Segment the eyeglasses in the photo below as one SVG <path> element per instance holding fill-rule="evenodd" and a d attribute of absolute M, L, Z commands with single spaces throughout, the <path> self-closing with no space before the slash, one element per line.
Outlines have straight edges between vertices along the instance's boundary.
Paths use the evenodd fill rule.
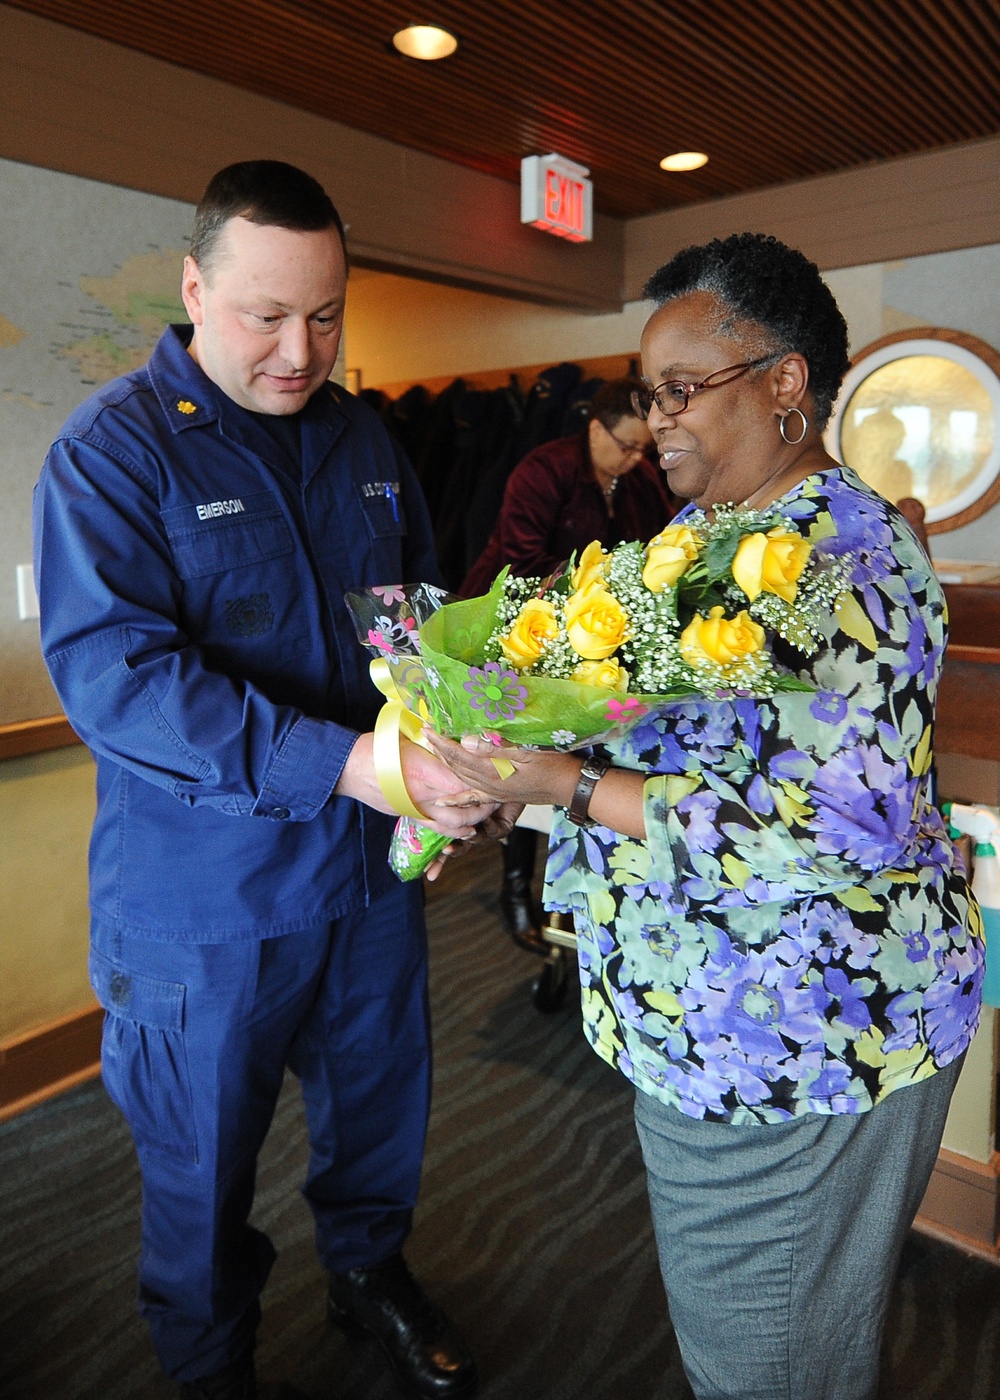
<path fill-rule="evenodd" d="M 664 416 L 676 416 L 688 410 L 690 396 L 705 390 L 725 385 L 741 377 L 750 370 L 777 360 L 781 355 L 772 354 L 754 360 L 722 369 L 711 374 L 699 382 L 687 383 L 677 380 L 666 381 L 650 389 L 643 388 L 632 391 L 631 400 L 634 411 L 639 418 L 646 421 L 654 403 Z"/>
<path fill-rule="evenodd" d="M 625 458 L 645 456 L 652 444 L 639 445 L 622 440 L 603 424 L 607 434 Z"/>

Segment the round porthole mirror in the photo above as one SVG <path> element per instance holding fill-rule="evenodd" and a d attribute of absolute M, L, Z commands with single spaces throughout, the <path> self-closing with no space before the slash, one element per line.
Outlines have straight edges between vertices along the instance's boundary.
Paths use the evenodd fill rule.
<path fill-rule="evenodd" d="M 1000 354 L 985 342 L 961 332 L 931 328 L 920 328 L 887 336 L 869 345 L 856 356 L 844 384 L 825 436 L 828 450 L 893 503 L 910 495 L 924 503 L 928 533 L 941 533 L 968 524 L 1000 501 Z"/>

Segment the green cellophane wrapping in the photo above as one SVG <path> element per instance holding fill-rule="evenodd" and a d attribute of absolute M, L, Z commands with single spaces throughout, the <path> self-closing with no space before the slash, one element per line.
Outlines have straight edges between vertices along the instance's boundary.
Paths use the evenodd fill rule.
<path fill-rule="evenodd" d="M 486 645 L 494 627 L 506 570 L 485 596 L 446 604 L 420 626 L 421 658 L 428 679 L 420 688 L 429 710 L 434 729 L 454 739 L 467 734 L 500 733 L 514 745 L 552 746 L 554 735 L 559 735 L 558 747 L 593 742 L 626 725 L 646 709 L 691 696 L 691 689 L 666 695 L 626 695 L 604 688 L 573 681 L 519 674 L 519 682 L 528 691 L 522 710 L 493 719 L 465 688 L 474 668 L 481 669 Z M 622 704 L 630 699 L 644 708 L 633 716 L 621 714 Z"/>
<path fill-rule="evenodd" d="M 390 843 L 389 862 L 390 867 L 400 880 L 406 882 L 420 877 L 450 842 L 452 838 L 437 832 L 407 816 L 401 816 L 397 823 Z"/>

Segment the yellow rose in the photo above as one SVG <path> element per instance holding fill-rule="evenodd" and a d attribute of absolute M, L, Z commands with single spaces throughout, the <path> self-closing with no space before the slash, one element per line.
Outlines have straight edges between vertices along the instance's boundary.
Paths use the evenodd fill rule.
<path fill-rule="evenodd" d="M 599 541 L 595 539 L 584 549 L 571 576 L 571 583 L 574 590 L 578 591 L 587 587 L 592 583 L 603 581 L 603 571 L 606 555 Z"/>
<path fill-rule="evenodd" d="M 732 564 L 733 578 L 752 603 L 763 590 L 773 593 L 791 604 L 797 594 L 797 582 L 811 553 L 811 544 L 798 534 L 775 526 L 765 534 L 759 532 L 745 537 L 741 540 Z"/>
<path fill-rule="evenodd" d="M 533 598 L 525 602 L 508 634 L 500 639 L 500 645 L 504 655 L 513 667 L 519 670 L 529 667 L 541 657 L 546 642 L 557 636 L 558 628 L 553 604 L 549 600 Z"/>
<path fill-rule="evenodd" d="M 668 526 L 648 543 L 642 578 L 644 584 L 652 593 L 662 592 L 666 587 L 673 586 L 697 557 L 702 547 L 700 540 L 685 524 Z"/>
<path fill-rule="evenodd" d="M 584 590 L 578 590 L 567 599 L 565 606 L 566 629 L 570 643 L 577 654 L 586 659 L 601 660 L 611 656 L 626 638 L 627 617 L 620 604 L 600 583 L 594 583 Z"/>
<path fill-rule="evenodd" d="M 716 606 L 711 609 L 707 619 L 697 613 L 681 635 L 680 644 L 681 653 L 689 664 L 696 665 L 705 658 L 719 665 L 726 666 L 761 649 L 765 640 L 765 631 L 742 610 L 735 618 L 724 618 L 722 606 Z"/>
<path fill-rule="evenodd" d="M 627 689 L 629 678 L 628 672 L 618 663 L 612 659 L 586 660 L 580 662 L 573 671 L 571 679 L 589 685 L 604 687 L 618 691 L 623 691 Z"/>

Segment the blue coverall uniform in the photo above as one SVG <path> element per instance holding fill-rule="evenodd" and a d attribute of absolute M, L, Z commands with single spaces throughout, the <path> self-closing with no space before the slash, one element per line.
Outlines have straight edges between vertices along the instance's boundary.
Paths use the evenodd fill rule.
<path fill-rule="evenodd" d="M 105 1012 L 102 1074 L 133 1133 L 144 1178 L 140 1298 L 162 1366 L 179 1381 L 211 1374 L 251 1346 L 274 1248 L 248 1221 L 256 1162 L 287 1064 L 301 1079 L 313 1152 L 304 1192 L 314 1212 L 319 1253 L 331 1271 L 375 1263 L 397 1250 L 410 1229 L 430 1104 L 425 935 L 420 886 L 399 884 L 385 863 L 393 819 L 332 793 L 358 733 L 372 726 L 379 700 L 344 604 L 345 589 L 438 578 L 426 508 L 411 468 L 372 410 L 335 385 L 324 385 L 301 411 L 301 459 L 291 464 L 264 425 L 213 385 L 187 352 L 190 327 L 165 331 L 147 366 L 104 387 L 74 412 L 49 452 L 35 495 L 35 547 L 45 660 L 70 722 L 97 758 L 97 811 L 90 850 L 91 980 Z"/>

